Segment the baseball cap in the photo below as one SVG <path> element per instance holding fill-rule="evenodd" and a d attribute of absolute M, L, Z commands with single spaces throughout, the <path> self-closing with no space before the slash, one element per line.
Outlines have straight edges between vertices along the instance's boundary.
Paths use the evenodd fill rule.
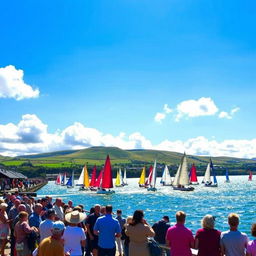
<path fill-rule="evenodd" d="M 65 228 L 65 226 L 63 222 L 61 221 L 57 221 L 53 223 L 52 230 L 55 231 L 59 231 L 59 232 L 64 230 Z"/>

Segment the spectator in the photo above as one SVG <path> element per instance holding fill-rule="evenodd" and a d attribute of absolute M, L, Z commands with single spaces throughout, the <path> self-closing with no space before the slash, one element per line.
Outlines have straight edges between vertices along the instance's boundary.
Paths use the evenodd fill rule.
<path fill-rule="evenodd" d="M 41 221 L 42 223 L 41 215 L 40 217 L 42 210 L 42 205 L 38 203 L 37 203 L 34 208 L 34 210 L 32 214 L 30 215 L 29 220 L 29 225 L 32 227 L 36 227 L 38 229 L 40 225 Z"/>
<path fill-rule="evenodd" d="M 64 251 L 64 247 L 62 241 L 62 236 L 64 232 L 65 228 L 65 227 L 64 223 L 60 221 L 56 221 L 53 225 L 51 231 L 52 235 L 42 240 L 39 245 L 38 250 L 38 256 L 63 256 L 65 255 Z"/>
<path fill-rule="evenodd" d="M 252 240 L 254 241 L 251 241 L 248 243 L 246 256 L 256 256 L 256 240 Z M 254 237 L 256 237 L 256 223 L 254 223 L 253 225 L 252 223 L 251 231 L 251 235 Z"/>
<path fill-rule="evenodd" d="M 18 207 L 18 212 L 21 213 L 19 212 L 25 211 L 26 213 L 26 208 L 24 204 L 20 204 Z M 19 213 L 14 220 L 13 221 L 13 226 L 15 227 L 16 224 L 19 220 Z"/>
<path fill-rule="evenodd" d="M 30 200 L 29 199 L 27 196 L 24 196 L 23 199 L 24 203 L 22 204 L 24 204 L 26 208 L 26 212 L 28 213 L 29 216 L 32 212 L 32 209 L 30 204 L 29 203 Z"/>
<path fill-rule="evenodd" d="M 94 213 L 91 214 L 87 217 L 86 222 L 87 231 L 88 245 L 90 250 L 93 254 L 93 256 L 97 256 L 98 254 L 98 235 L 95 235 L 93 231 L 94 226 L 97 220 L 100 216 L 100 212 L 101 206 L 97 204 L 94 207 Z"/>
<path fill-rule="evenodd" d="M 136 210 L 133 215 L 132 223 L 127 226 L 126 230 L 126 234 L 129 238 L 130 239 L 129 248 L 129 256 L 149 256 L 149 252 L 147 240 L 148 237 L 154 237 L 155 233 L 154 231 L 146 221 L 144 218 L 144 214 L 142 210 Z"/>
<path fill-rule="evenodd" d="M 51 232 L 54 223 L 55 217 L 56 215 L 54 210 L 53 209 L 49 209 L 46 214 L 46 220 L 45 220 L 41 222 L 39 227 L 40 237 L 40 241 L 41 241 L 46 238 L 52 235 L 52 230 Z"/>
<path fill-rule="evenodd" d="M 238 230 L 239 220 L 239 216 L 234 213 L 230 213 L 228 217 L 228 223 L 230 227 L 230 230 L 221 233 L 221 250 L 223 254 L 223 255 L 230 256 L 238 256 L 245 255 L 245 250 L 247 247 L 248 242 L 248 238 L 246 234 L 239 231 Z"/>
<path fill-rule="evenodd" d="M 53 208 L 56 214 L 56 220 L 60 220 L 63 221 L 64 219 L 64 214 L 62 206 L 62 200 L 61 198 L 57 198 L 55 202 L 55 206 L 54 204 Z"/>
<path fill-rule="evenodd" d="M 41 219 L 44 220 L 46 219 L 46 216 L 48 208 L 47 209 L 48 201 L 48 200 L 45 196 L 43 199 L 42 197 L 41 204 L 42 206 Z"/>
<path fill-rule="evenodd" d="M 112 217 L 112 206 L 107 204 L 106 209 L 106 215 L 103 216 L 98 218 L 95 224 L 94 229 L 94 234 L 99 236 L 98 247 L 99 256 L 115 256 L 116 250 L 115 239 L 116 237 L 120 237 L 121 233 L 121 229 L 118 220 Z"/>
<path fill-rule="evenodd" d="M 78 227 L 78 224 L 82 222 L 85 218 L 85 214 L 81 213 L 78 211 L 73 211 L 67 214 L 66 213 L 65 220 L 67 221 L 68 225 L 64 232 L 63 236 L 64 244 L 65 251 L 70 253 L 71 256 L 81 256 L 83 255 L 81 247 L 85 248 L 86 242 L 86 238 L 84 230 L 80 227 Z"/>
<path fill-rule="evenodd" d="M 17 256 L 30 256 L 31 254 L 31 252 L 28 246 L 28 244 L 27 235 L 31 233 L 34 229 L 35 232 L 38 230 L 34 227 L 31 228 L 28 223 L 28 214 L 25 212 L 20 212 L 19 215 L 19 221 L 15 226 L 14 234 L 16 239 L 16 243 L 15 246 L 17 254 Z"/>
<path fill-rule="evenodd" d="M 169 217 L 167 216 L 163 216 L 163 218 L 159 221 L 155 223 L 152 227 L 155 233 L 155 237 L 154 237 L 157 242 L 161 245 L 166 245 L 166 239 L 165 241 L 167 230 L 168 230 L 170 226 L 169 221 Z M 162 254 L 166 253 L 167 256 L 171 255 L 170 254 L 169 251 L 163 250 Z"/>
<path fill-rule="evenodd" d="M 132 216 L 128 216 L 126 220 L 126 222 L 124 226 L 124 229 L 122 231 L 122 238 L 124 241 L 124 256 L 129 256 L 129 246 L 130 240 L 128 236 L 126 235 L 125 231 L 128 225 L 132 223 L 133 216 L 132 218 Z"/>
<path fill-rule="evenodd" d="M 119 256 L 122 256 L 123 255 L 124 247 L 124 240 L 121 239 L 121 237 L 117 237 L 116 240 L 118 250 L 119 254 Z M 116 213 L 117 217 L 116 218 L 118 221 L 121 228 L 121 232 L 124 228 L 124 225 L 126 221 L 122 216 L 122 210 L 117 210 Z"/>
<path fill-rule="evenodd" d="M 202 228 L 197 231 L 195 238 L 195 249 L 198 249 L 198 256 L 219 256 L 221 255 L 220 244 L 220 238 L 221 232 L 215 229 L 214 230 L 215 222 L 215 218 L 211 215 L 206 215 L 202 220 L 201 222 Z"/>
<path fill-rule="evenodd" d="M 166 242 L 169 247 L 170 247 L 172 256 L 181 256 L 179 255 L 186 256 L 192 256 L 191 248 L 195 247 L 194 246 L 194 240 L 193 235 L 190 229 L 189 229 L 184 226 L 186 218 L 186 214 L 182 211 L 178 211 L 176 214 L 176 225 L 173 226 L 168 229 L 166 236 Z"/>
<path fill-rule="evenodd" d="M 0 242 L 1 247 L 0 248 L 0 255 L 3 256 L 4 256 L 4 252 L 7 241 L 7 238 L 9 234 L 8 214 L 7 216 L 6 210 L 8 206 L 7 204 L 2 202 L 0 205 L 0 238 L 1 244 Z"/>

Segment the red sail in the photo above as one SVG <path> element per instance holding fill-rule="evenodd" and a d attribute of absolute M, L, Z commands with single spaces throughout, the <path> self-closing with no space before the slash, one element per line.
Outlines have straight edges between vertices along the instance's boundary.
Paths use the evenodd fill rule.
<path fill-rule="evenodd" d="M 95 182 L 95 187 L 100 187 L 101 182 L 103 173 L 103 169 L 102 169 L 96 181 Z"/>
<path fill-rule="evenodd" d="M 90 184 L 91 187 L 95 187 L 96 185 L 95 186 L 96 182 L 96 166 L 94 166 L 92 173 Z"/>
<path fill-rule="evenodd" d="M 146 187 L 147 186 L 151 183 L 153 170 L 153 166 L 151 165 L 149 169 L 149 175 L 145 183 Z"/>
<path fill-rule="evenodd" d="M 250 171 L 248 181 L 252 181 L 252 171 Z"/>
<path fill-rule="evenodd" d="M 197 178 L 196 169 L 195 165 L 193 163 L 191 170 L 190 182 L 198 182 Z"/>
<path fill-rule="evenodd" d="M 57 177 L 56 182 L 55 183 L 59 185 L 61 183 L 60 178 L 60 173 Z"/>
<path fill-rule="evenodd" d="M 110 159 L 108 154 L 107 156 L 104 167 L 102 182 L 102 186 L 100 187 L 105 188 L 113 188 L 112 171 Z"/>

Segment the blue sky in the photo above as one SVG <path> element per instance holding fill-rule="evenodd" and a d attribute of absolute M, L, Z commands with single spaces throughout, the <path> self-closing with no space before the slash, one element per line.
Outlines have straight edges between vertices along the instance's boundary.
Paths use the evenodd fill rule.
<path fill-rule="evenodd" d="M 10 65 L 24 72 L 23 82 L 33 90 L 37 88 L 40 92 L 35 96 L 27 95 L 18 100 L 11 90 L 11 82 L 2 82 L 0 72 L 0 153 L 9 155 L 44 151 L 95 145 L 115 145 L 125 147 L 146 147 L 179 151 L 185 150 L 194 154 L 229 155 L 253 158 L 256 120 L 255 114 L 256 94 L 255 21 L 256 2 L 250 1 L 191 0 L 147 1 L 124 0 L 102 1 L 51 1 L 37 2 L 30 0 L 25 2 L 19 1 L 6 1 L 1 4 L 1 15 L 0 68 L 2 68 L 2 81 L 7 81 L 7 76 L 11 74 L 4 69 Z M 194 100 L 197 105 L 200 98 L 211 98 L 206 103 L 206 112 L 202 114 L 195 114 L 195 110 L 189 106 L 190 114 L 181 107 L 182 116 L 177 122 L 178 106 L 181 102 Z M 91 137 L 109 134 L 115 138 L 119 136 L 120 132 L 126 133 L 120 137 L 127 142 L 130 135 L 139 133 L 134 143 L 128 144 L 117 143 L 115 139 L 109 140 L 102 138 L 93 143 Z M 91 134 L 89 130 L 70 129 L 69 139 L 64 140 L 66 128 L 73 127 L 74 122 L 99 131 L 101 135 Z M 166 114 L 164 119 L 155 121 L 156 113 L 164 113 L 163 108 L 166 103 L 173 112 Z M 199 149 L 205 139 L 209 148 L 214 146 L 214 150 Z M 10 123 L 14 125 L 12 134 L 6 133 L 7 127 Z M 198 144 L 190 139 L 200 138 L 200 143 L 194 150 L 192 143 Z M 35 131 L 42 134 L 35 140 L 29 141 L 29 137 L 33 138 Z M 31 118 L 26 118 L 26 128 L 19 128 L 25 122 L 23 116 L 29 114 Z M 58 147 L 52 147 L 56 140 L 60 142 Z M 60 137 L 50 140 L 57 132 Z M 246 154 L 242 152 L 248 150 L 252 153 Z M 25 132 L 28 139 L 22 138 Z M 211 106 L 218 108 L 210 111 Z M 232 108 L 237 110 L 231 115 Z M 168 146 L 160 143 L 167 141 Z"/>

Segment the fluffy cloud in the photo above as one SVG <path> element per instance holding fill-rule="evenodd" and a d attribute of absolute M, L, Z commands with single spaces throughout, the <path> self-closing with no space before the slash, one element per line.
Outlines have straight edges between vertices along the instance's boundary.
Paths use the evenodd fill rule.
<path fill-rule="evenodd" d="M 40 93 L 38 89 L 34 89 L 29 85 L 24 82 L 23 78 L 24 74 L 23 70 L 19 70 L 14 67 L 14 66 L 10 65 L 3 68 L 0 68 L 0 98 L 13 98 L 17 100 L 21 100 L 27 98 L 34 98 L 38 97 Z"/>
<path fill-rule="evenodd" d="M 163 108 L 163 112 L 157 112 L 154 118 L 155 122 L 162 123 L 162 119 L 163 121 L 169 113 L 170 114 L 173 110 L 170 108 L 169 108 L 168 104 L 164 104 Z"/>
<path fill-rule="evenodd" d="M 241 109 L 237 107 L 232 109 L 231 110 L 229 113 L 224 111 L 221 111 L 218 116 L 218 117 L 222 119 L 224 118 L 228 119 L 232 119 L 235 113 L 239 111 Z"/>
<path fill-rule="evenodd" d="M 137 132 L 127 135 L 122 132 L 116 136 L 109 134 L 105 134 L 94 128 L 89 128 L 78 122 L 76 122 L 61 131 L 57 131 L 54 133 L 48 133 L 48 126 L 41 121 L 36 115 L 30 114 L 22 115 L 21 121 L 17 124 L 10 123 L 4 125 L 0 125 L 0 154 L 12 156 L 43 152 L 48 152 L 67 149 L 75 149 L 84 148 L 92 146 L 113 146 L 125 149 L 152 149 L 182 152 L 186 151 L 188 154 L 212 156 L 228 156 L 250 158 L 255 157 L 256 147 L 256 139 L 248 140 L 225 140 L 220 142 L 214 139 L 210 140 L 202 136 L 189 139 L 185 141 L 177 140 L 172 141 L 168 140 L 163 141 L 157 145 L 153 145 L 149 139 L 145 138 L 141 133 Z"/>
<path fill-rule="evenodd" d="M 179 121 L 181 118 L 186 117 L 193 117 L 206 116 L 210 116 L 214 115 L 218 112 L 218 108 L 215 104 L 213 100 L 210 98 L 203 97 L 197 100 L 189 100 L 183 101 L 177 105 L 177 114 L 175 118 L 176 121 Z"/>

